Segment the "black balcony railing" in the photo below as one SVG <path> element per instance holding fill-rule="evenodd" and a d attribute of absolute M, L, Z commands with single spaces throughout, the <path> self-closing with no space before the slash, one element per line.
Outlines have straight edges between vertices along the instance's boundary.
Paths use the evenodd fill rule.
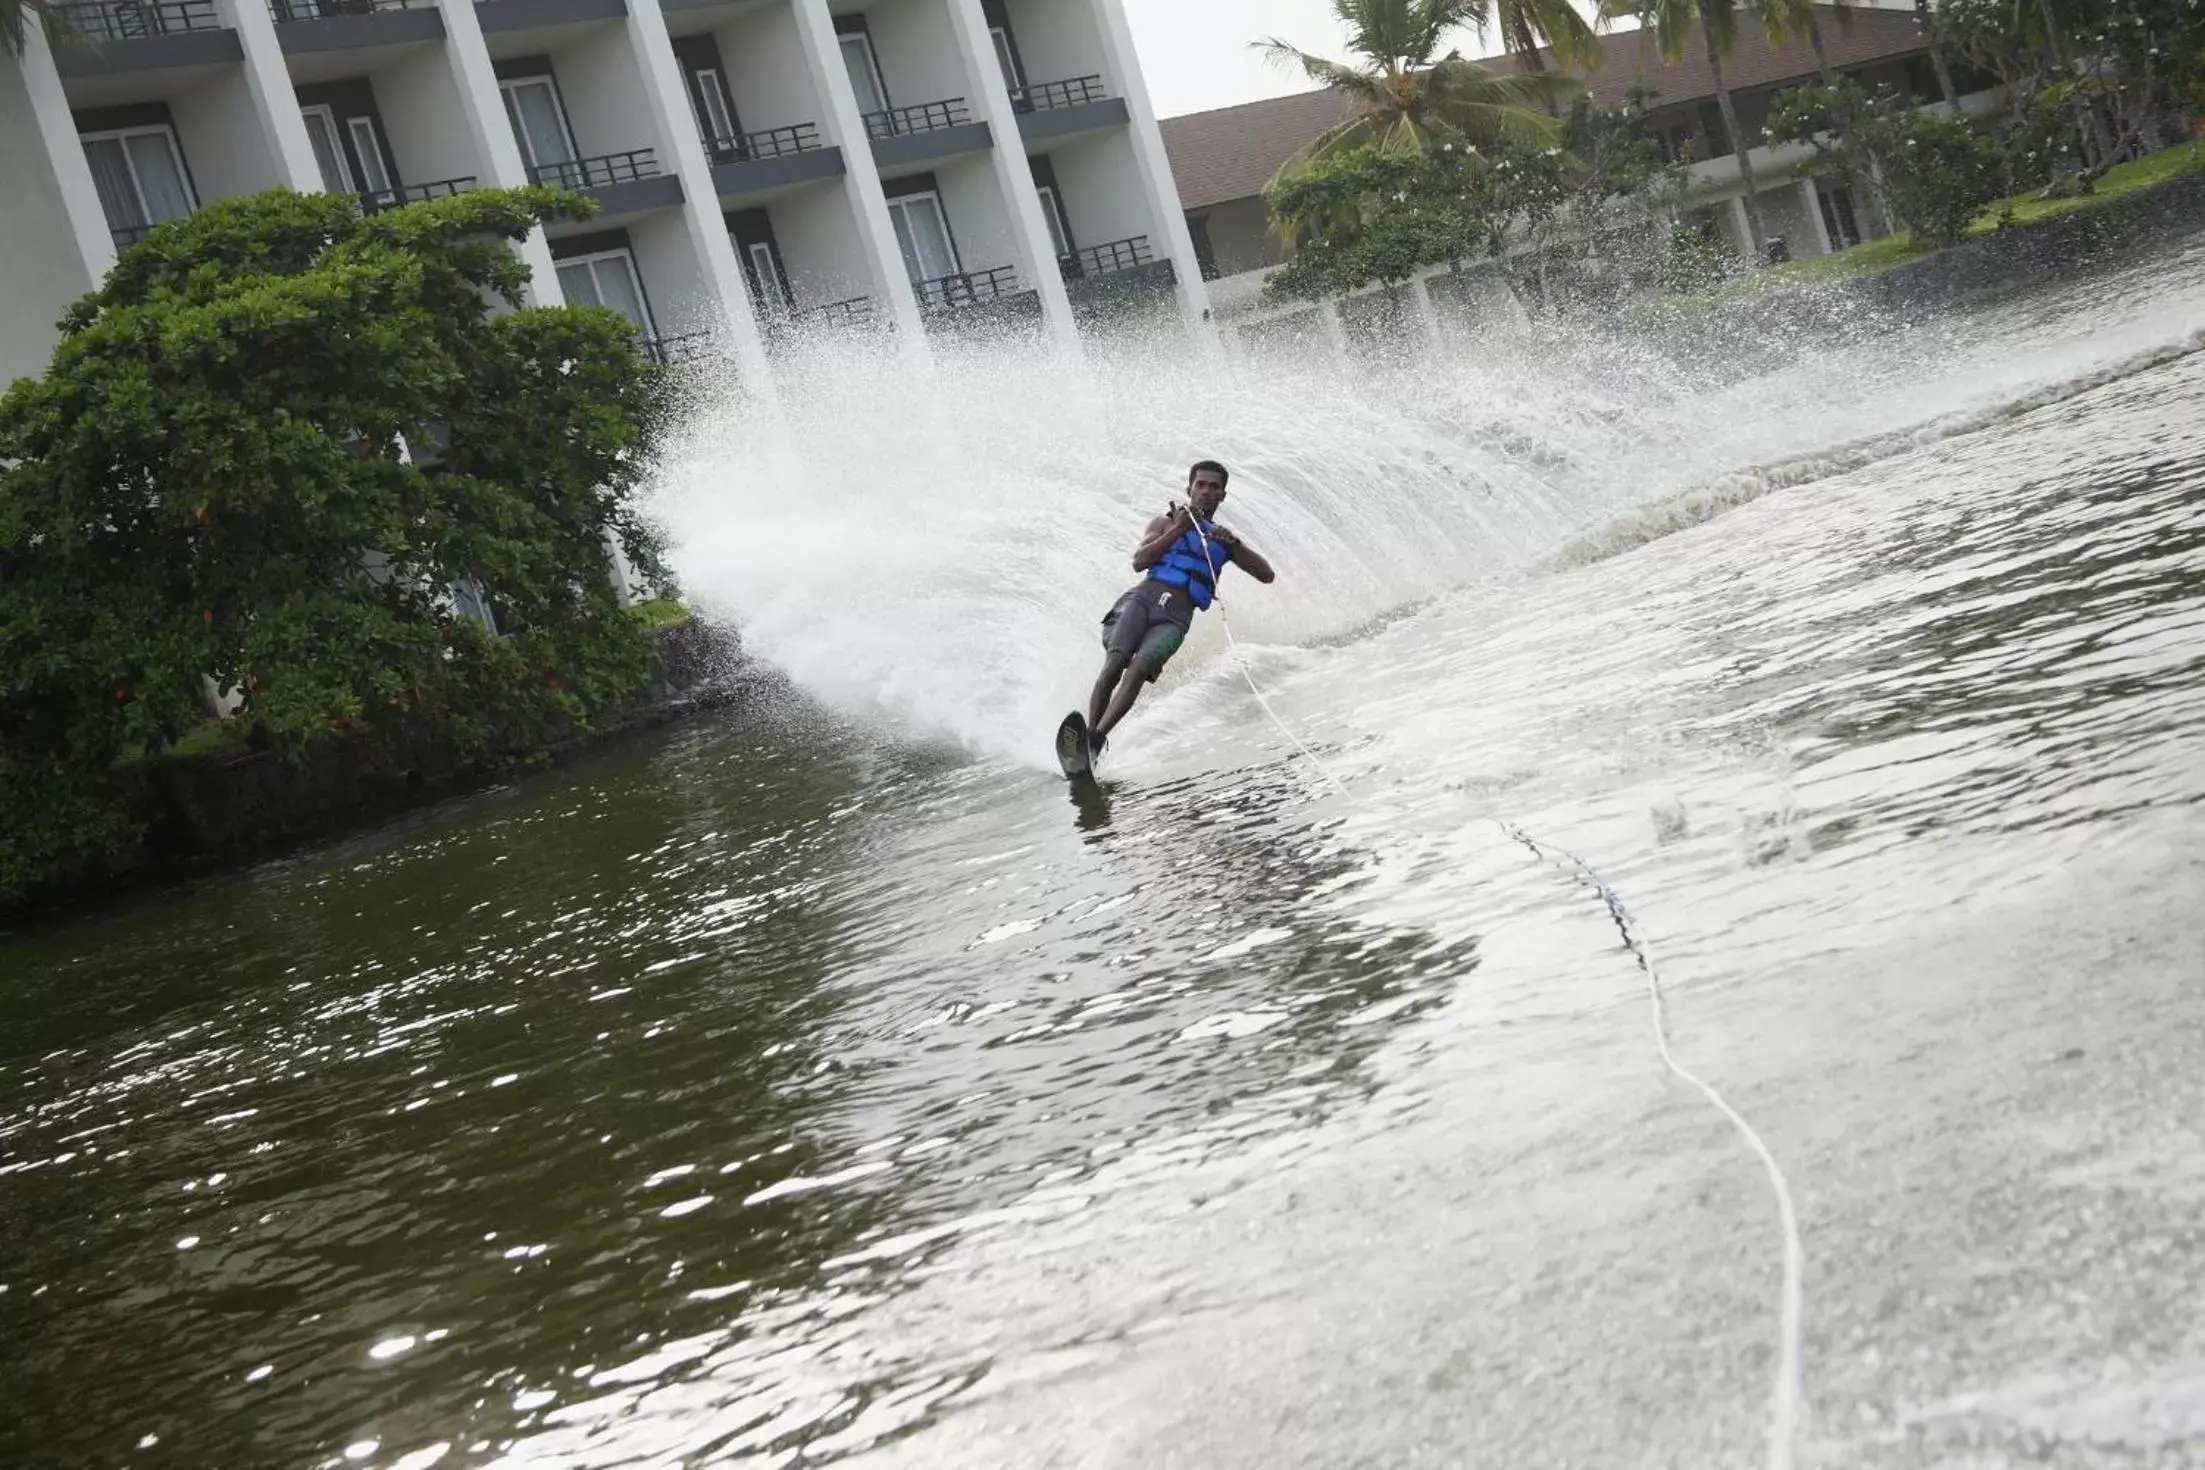
<path fill-rule="evenodd" d="M 1012 90 L 1013 105 L 1020 111 L 1048 111 L 1106 100 L 1108 94 L 1099 74 L 1036 84 Z"/>
<path fill-rule="evenodd" d="M 965 99 L 955 98 L 946 100 L 893 108 L 866 114 L 864 120 L 869 138 L 876 140 L 947 129 L 971 121 Z"/>
<path fill-rule="evenodd" d="M 1003 298 L 1017 292 L 1016 267 L 1003 266 L 980 272 L 961 272 L 915 283 L 914 289 L 921 307 L 932 310 L 959 309 L 983 304 Z"/>
<path fill-rule="evenodd" d="M 95 43 L 223 28 L 213 0 L 75 0 L 51 6 L 51 11 L 68 26 Z"/>
<path fill-rule="evenodd" d="M 700 361 L 712 356 L 712 334 L 706 330 L 692 333 L 644 338 L 642 344 L 645 355 L 652 362 L 662 366 L 676 366 Z"/>
<path fill-rule="evenodd" d="M 647 148 L 557 163 L 530 165 L 529 174 L 533 183 L 577 190 L 587 190 L 656 177 L 661 171 L 655 159 L 655 151 Z"/>
<path fill-rule="evenodd" d="M 1142 235 L 1085 248 L 1058 258 L 1066 282 L 1127 271 L 1147 264 L 1154 259 L 1148 236 Z"/>
<path fill-rule="evenodd" d="M 851 327 L 868 325 L 875 321 L 878 313 L 871 297 L 860 296 L 799 311 L 795 319 L 802 324 L 835 327 Z"/>
<path fill-rule="evenodd" d="M 406 185 L 378 191 L 365 191 L 358 195 L 363 212 L 371 213 L 438 198 L 447 197 L 473 189 L 478 181 L 470 176 L 412 185 Z"/>
<path fill-rule="evenodd" d="M 143 239 L 155 227 L 151 223 L 110 229 L 115 247 L 119 250 L 125 249 Z"/>
<path fill-rule="evenodd" d="M 271 13 L 278 23 L 420 8 L 432 8 L 436 0 L 268 0 Z"/>
<path fill-rule="evenodd" d="M 719 163 L 779 158 L 817 149 L 822 146 L 817 125 L 806 123 L 743 134 L 704 138 L 705 149 L 712 162 Z"/>

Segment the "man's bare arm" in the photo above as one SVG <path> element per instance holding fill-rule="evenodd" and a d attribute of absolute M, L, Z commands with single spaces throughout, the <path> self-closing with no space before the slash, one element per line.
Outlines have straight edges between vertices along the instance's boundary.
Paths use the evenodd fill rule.
<path fill-rule="evenodd" d="M 1133 568 L 1138 571 L 1146 571 L 1155 566 L 1174 542 L 1192 526 L 1191 514 L 1182 507 L 1171 515 L 1154 518 L 1143 531 L 1143 538 L 1134 551 L 1132 561 Z"/>

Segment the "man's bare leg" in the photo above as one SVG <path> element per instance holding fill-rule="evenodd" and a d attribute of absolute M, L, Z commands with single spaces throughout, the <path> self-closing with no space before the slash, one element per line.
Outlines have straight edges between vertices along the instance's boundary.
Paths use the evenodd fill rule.
<path fill-rule="evenodd" d="M 1101 725 L 1112 695 L 1118 687 L 1129 663 L 1127 656 L 1121 653 L 1113 652 L 1107 654 L 1101 674 L 1092 691 L 1087 716 L 1088 724 L 1091 730 Z"/>
<path fill-rule="evenodd" d="M 1098 740 L 1105 738 L 1122 720 L 1130 710 L 1147 682 L 1147 674 L 1144 665 L 1136 663 L 1126 670 L 1100 720 L 1093 723 L 1091 727 Z"/>

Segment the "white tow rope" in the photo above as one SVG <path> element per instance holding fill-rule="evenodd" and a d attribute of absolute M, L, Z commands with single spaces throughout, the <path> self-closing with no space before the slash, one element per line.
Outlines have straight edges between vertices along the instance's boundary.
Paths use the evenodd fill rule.
<path fill-rule="evenodd" d="M 1599 896 L 1644 977 L 1657 1052 L 1668 1072 L 1700 1093 L 1729 1122 L 1760 1161 L 1776 1205 L 1782 1237 L 1782 1269 L 1778 1359 L 1771 1392 L 1766 1463 L 1770 1470 L 1791 1470 L 1803 1376 L 1802 1366 L 1804 1249 L 1789 1183 L 1773 1152 L 1747 1120 L 1714 1087 L 1678 1062 L 1668 1032 L 1666 999 L 1651 950 L 1620 894 L 1586 860 L 1563 848 L 1539 840 L 1514 823 L 1495 816 L 1499 829 L 1540 859 L 1561 867 Z M 1235 662 L 1252 695 L 1272 723 L 1331 787 L 1344 796 L 1352 796 L 1347 787 L 1278 715 L 1250 672 L 1248 661 L 1214 592 L 1220 572 L 1198 518 L 1193 529 L 1211 571 L 1212 601 Z"/>

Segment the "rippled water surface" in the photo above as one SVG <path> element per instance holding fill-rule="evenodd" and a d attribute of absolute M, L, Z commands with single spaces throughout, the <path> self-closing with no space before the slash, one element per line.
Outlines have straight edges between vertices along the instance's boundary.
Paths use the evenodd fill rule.
<path fill-rule="evenodd" d="M 1643 427 L 1648 458 L 1558 446 L 1544 482 L 1591 505 L 1450 590 L 1300 629 L 1262 602 L 1327 598 L 1322 547 L 1238 595 L 1250 672 L 1347 792 L 1292 755 L 1210 629 L 1125 731 L 1102 792 L 1079 797 L 1037 766 L 797 692 L 307 856 L 0 943 L 0 1462 L 15 1465 L 870 1463 L 944 1466 L 1747 1465 L 1761 1461 L 1778 1247 L 1761 1177 L 1720 1119 L 1658 1069 L 1637 973 L 1593 896 L 1504 837 L 1502 816 L 1600 862 L 1659 947 L 1679 1048 L 1759 1123 L 1798 1187 L 1809 1263 L 1804 1463 L 1836 1466 L 2205 1464 L 2205 821 L 2205 263 L 2195 252 L 1785 368 L 1788 458 L 1851 446 L 1801 484 L 1743 480 L 1696 508 L 1675 497 L 1772 458 L 1751 381 L 1714 387 L 1697 459 L 1690 402 L 1666 397 Z M 1085 688 L 1090 612 L 1029 632 L 991 604 L 975 636 L 1077 656 L 1031 675 L 1058 706 Z M 1247 517 L 1296 548 L 1294 522 L 1260 472 L 1235 483 Z"/>

